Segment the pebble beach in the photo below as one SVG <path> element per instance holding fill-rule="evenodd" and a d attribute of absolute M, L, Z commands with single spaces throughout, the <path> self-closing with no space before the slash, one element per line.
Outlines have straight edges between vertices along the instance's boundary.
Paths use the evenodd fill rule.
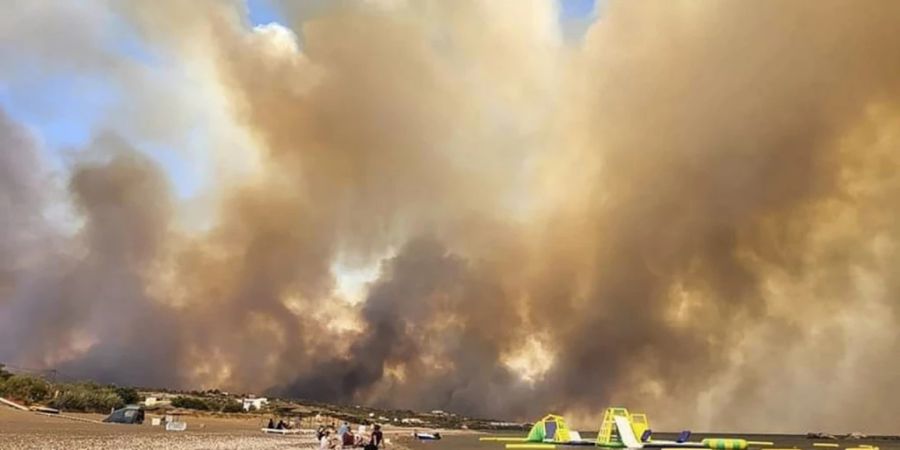
<path fill-rule="evenodd" d="M 61 417 L 52 417 L 0 407 L 0 449 L 37 449 L 46 450 L 67 449 L 163 449 L 186 450 L 214 449 L 218 450 L 233 449 L 318 449 L 314 437 L 297 435 L 282 436 L 278 435 L 266 435 L 260 432 L 261 418 L 188 417 L 183 419 L 189 424 L 185 432 L 167 432 L 162 427 L 149 425 L 149 421 L 141 425 L 106 424 L 89 422 L 93 420 L 102 420 L 103 415 L 77 414 L 70 415 L 80 420 L 72 420 Z M 389 450 L 407 450 L 402 444 L 392 443 Z"/>

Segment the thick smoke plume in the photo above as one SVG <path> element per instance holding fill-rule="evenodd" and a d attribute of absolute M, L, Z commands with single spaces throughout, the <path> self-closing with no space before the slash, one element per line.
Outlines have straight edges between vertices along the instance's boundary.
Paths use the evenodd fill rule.
<path fill-rule="evenodd" d="M 587 428 L 610 403 L 647 411 L 660 426 L 771 431 L 836 430 L 890 431 L 900 410 L 900 363 L 896 362 L 900 316 L 900 126 L 900 3 L 889 1 L 746 2 L 610 1 L 582 39 L 564 38 L 554 1 L 286 2 L 286 23 L 252 27 L 243 4 L 215 1 L 97 2 L 73 12 L 23 2 L 0 20 L 0 81 L 13 84 L 25 65 L 69 76 L 102 77 L 119 95 L 92 141 L 71 151 L 62 170 L 46 163 L 40 138 L 5 114 L 0 121 L 0 361 L 58 369 L 73 376 L 140 385 L 265 391 L 286 396 L 528 419 L 549 410 L 563 411 Z M 172 188 L 177 179 L 144 151 L 149 145 L 172 147 L 202 169 L 200 193 L 185 198 Z M 129 59 L 103 44 L 106 29 L 125 27 L 151 56 Z M 72 40 L 34 31 L 64 24 Z"/>

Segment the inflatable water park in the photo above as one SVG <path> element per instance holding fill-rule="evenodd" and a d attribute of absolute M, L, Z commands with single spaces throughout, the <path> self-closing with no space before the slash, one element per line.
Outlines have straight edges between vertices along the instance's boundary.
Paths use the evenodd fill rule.
<path fill-rule="evenodd" d="M 691 432 L 687 430 L 681 432 L 675 440 L 662 440 L 654 439 L 647 415 L 642 413 L 630 413 L 626 408 L 612 407 L 605 410 L 600 428 L 596 439 L 584 439 L 579 432 L 569 428 L 564 417 L 553 414 L 547 415 L 533 425 L 526 437 L 481 437 L 481 441 L 504 442 L 507 450 L 518 450 L 555 449 L 559 446 L 588 446 L 635 449 L 648 448 L 674 449 L 681 448 L 701 448 L 721 450 L 744 450 L 751 446 L 767 446 L 773 443 L 752 441 L 741 438 L 708 438 L 697 441 L 690 441 Z"/>

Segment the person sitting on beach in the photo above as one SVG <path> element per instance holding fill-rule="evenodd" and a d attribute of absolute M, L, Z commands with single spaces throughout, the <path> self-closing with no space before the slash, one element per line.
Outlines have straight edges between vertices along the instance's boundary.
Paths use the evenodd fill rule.
<path fill-rule="evenodd" d="M 274 420 L 271 418 L 270 418 L 266 427 L 266 428 L 270 429 L 274 429 L 275 427 Z"/>
<path fill-rule="evenodd" d="M 337 450 L 342 448 L 343 444 L 342 438 L 338 435 L 336 431 L 332 428 L 329 433 L 329 449 L 333 450 Z"/>
<path fill-rule="evenodd" d="M 350 428 L 349 429 L 349 425 L 346 421 L 342 423 L 342 424 L 338 430 L 338 434 L 343 437 L 343 435 L 349 432 Z"/>
<path fill-rule="evenodd" d="M 321 441 L 324 435 L 325 435 L 326 429 L 323 425 L 319 425 L 319 426 L 316 432 L 316 436 L 317 440 Z M 270 423 L 271 425 L 271 420 Z"/>
<path fill-rule="evenodd" d="M 277 425 L 276 424 L 276 429 L 283 430 L 287 428 L 287 427 L 284 421 L 280 419 Z"/>
<path fill-rule="evenodd" d="M 343 435 L 341 435 L 342 439 L 342 443 L 343 447 L 355 447 L 356 441 L 354 434 L 348 429 Z"/>

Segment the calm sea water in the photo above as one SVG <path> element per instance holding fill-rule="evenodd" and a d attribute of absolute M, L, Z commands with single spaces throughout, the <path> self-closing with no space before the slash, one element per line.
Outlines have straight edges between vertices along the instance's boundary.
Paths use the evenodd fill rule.
<path fill-rule="evenodd" d="M 740 435 L 736 434 L 695 434 L 691 436 L 691 441 L 698 441 L 706 437 L 740 437 L 748 440 L 773 442 L 774 446 L 757 447 L 751 447 L 751 450 L 779 449 L 792 448 L 807 450 L 841 450 L 868 445 L 877 446 L 881 450 L 900 450 L 900 441 L 894 440 L 865 439 L 853 440 L 817 440 L 807 439 L 805 435 L 771 435 L 749 434 Z M 415 450 L 504 450 L 504 443 L 479 441 L 478 436 L 445 436 L 441 441 L 416 441 L 410 438 L 405 438 L 403 442 Z M 814 447 L 813 442 L 826 442 L 840 444 L 838 448 L 826 447 Z M 662 433 L 655 433 L 654 437 L 658 439 L 674 439 L 677 435 Z M 594 433 L 582 433 L 583 438 L 593 439 L 597 434 Z M 567 447 L 574 450 L 582 449 L 588 450 L 594 447 Z M 513 434 L 503 433 L 504 436 L 517 436 L 524 435 L 524 433 L 517 433 Z"/>

